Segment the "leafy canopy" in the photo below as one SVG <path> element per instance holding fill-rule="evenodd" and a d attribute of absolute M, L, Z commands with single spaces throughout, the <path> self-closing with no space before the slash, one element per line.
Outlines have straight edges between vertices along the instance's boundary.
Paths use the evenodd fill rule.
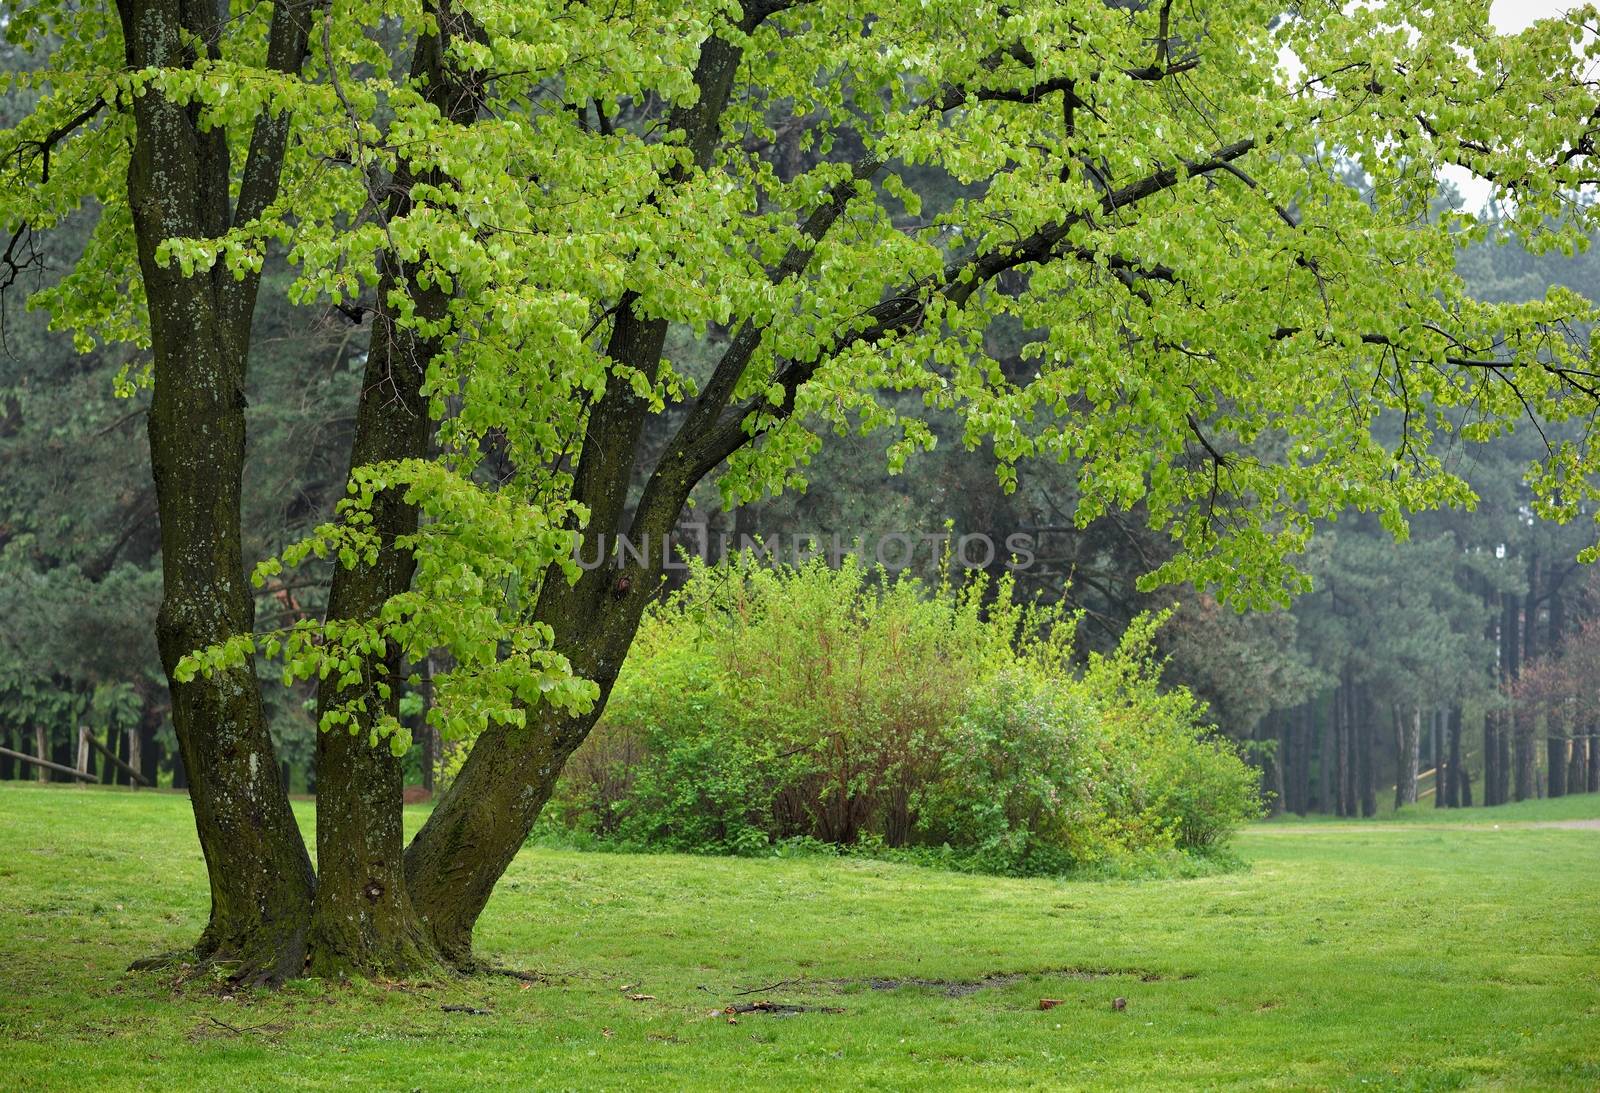
<path fill-rule="evenodd" d="M 509 719 L 539 695 L 579 709 L 595 692 L 567 672 L 533 606 L 540 581 L 576 577 L 567 552 L 591 513 L 572 493 L 589 414 L 619 387 L 645 399 L 666 450 L 640 501 L 639 525 L 669 528 L 696 481 L 717 472 L 727 502 L 804 484 L 805 465 L 829 430 L 883 431 L 894 470 L 934 439 L 903 393 L 962 415 L 967 445 L 990 444 L 1008 483 L 1018 460 L 1053 457 L 1079 468 L 1078 520 L 1141 503 L 1182 549 L 1150 579 L 1199 581 L 1240 602 L 1266 602 L 1304 584 L 1291 562 L 1317 520 L 1356 506 L 1403 534 L 1407 511 L 1473 500 L 1434 442 L 1495 436 L 1527 415 L 1558 421 L 1594 410 L 1589 350 L 1571 333 L 1595 308 L 1563 287 L 1518 304 L 1476 301 L 1455 273 L 1456 248 L 1496 230 L 1518 234 L 1533 251 L 1582 246 L 1596 216 L 1586 197 L 1596 123 L 1594 7 L 1500 38 L 1480 2 L 1279 5 L 1255 0 L 853 3 L 848 0 L 593 4 L 532 0 L 471 0 L 444 10 L 472 31 L 448 36 L 448 63 L 475 74 L 484 100 L 470 125 L 447 122 L 406 74 L 412 44 L 439 28 L 434 9 L 409 0 L 334 0 L 297 9 L 310 23 L 310 58 L 298 73 L 276 71 L 266 54 L 271 5 L 242 6 L 189 54 L 130 71 L 110 5 L 23 0 L 4 18 L 7 37 L 49 56 L 10 82 L 39 96 L 34 113 L 0 137 L 0 223 L 22 236 L 92 205 L 100 221 L 75 271 L 34 300 L 81 341 L 148 342 L 125 183 L 133 99 L 163 94 L 228 133 L 236 165 L 262 112 L 290 119 L 280 199 L 218 238 L 170 238 L 159 256 L 192 277 L 243 275 L 278 248 L 296 270 L 296 299 L 369 305 L 385 251 L 451 295 L 445 319 L 424 321 L 399 289 L 391 302 L 403 322 L 446 339 L 426 378 L 438 424 L 438 459 L 359 470 L 338 519 L 263 571 L 319 553 L 352 562 L 379 549 L 364 515 L 376 490 L 400 487 L 425 508 L 415 585 L 374 619 L 240 639 L 193 662 L 195 670 L 260 651 L 282 656 L 289 677 L 354 671 L 356 653 L 396 641 L 411 655 L 444 646 L 459 667 L 436 685 L 446 731 Z M 1596 499 L 1587 448 L 1564 443 L 1530 473 L 1549 514 Z M 609 358 L 606 338 L 620 307 L 674 324 L 673 356 L 641 367 Z M 1449 163 L 1487 179 L 1509 217 L 1501 228 L 1439 207 L 1438 169 Z M 387 215 L 384 186 L 401 162 L 440 172 L 402 215 Z M 1028 374 L 1006 373 L 991 346 L 1021 341 Z"/>

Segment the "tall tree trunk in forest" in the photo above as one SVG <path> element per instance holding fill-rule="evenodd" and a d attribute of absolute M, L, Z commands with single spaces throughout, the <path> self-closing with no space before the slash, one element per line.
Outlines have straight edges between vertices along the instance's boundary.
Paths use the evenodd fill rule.
<path fill-rule="evenodd" d="M 1556 769 L 1556 755 L 1551 755 L 1550 786 L 1550 796 L 1554 797 L 1582 791 L 1584 764 L 1583 742 L 1581 738 L 1574 739 L 1562 739 L 1561 772 L 1558 780 Z M 1551 737 L 1551 743 L 1556 742 Z"/>
<path fill-rule="evenodd" d="M 161 757 L 161 749 L 157 736 L 159 725 L 159 717 L 148 708 L 142 713 L 137 732 L 137 750 L 138 761 L 131 764 L 145 779 L 151 787 L 158 785 L 158 774 Z"/>
<path fill-rule="evenodd" d="M 65 729 L 57 734 L 51 752 L 48 758 L 60 766 L 72 769 L 75 764 L 75 736 Z M 69 783 L 75 781 L 71 776 L 57 771 L 49 771 L 50 777 L 52 781 Z"/>
<path fill-rule="evenodd" d="M 1586 790 L 1591 793 L 1600 792 L 1600 730 L 1591 722 L 1587 732 L 1587 767 Z"/>
<path fill-rule="evenodd" d="M 413 903 L 405 879 L 403 816 L 404 761 L 383 741 L 368 743 L 378 715 L 398 716 L 401 654 L 392 642 L 382 656 L 365 655 L 358 689 L 341 691 L 325 680 L 318 690 L 319 714 L 360 695 L 366 705 L 345 730 L 319 732 L 317 744 L 319 877 L 310 936 L 311 970 L 321 976 L 422 973 L 442 961 Z M 427 458 L 432 428 L 423 391 L 428 365 L 442 350 L 442 336 L 420 337 L 391 311 L 391 298 L 404 291 L 420 320 L 435 325 L 446 317 L 449 299 L 443 290 L 418 284 L 417 269 L 386 253 L 381 274 L 351 457 L 351 469 L 384 462 Z M 414 556 L 394 544 L 418 530 L 419 513 L 397 487 L 378 492 L 370 516 L 380 545 L 374 562 L 336 568 L 329 597 L 328 618 L 362 620 L 376 618 L 387 601 L 408 589 L 416 566 Z M 434 12 L 439 34 L 419 37 L 412 60 L 411 80 L 442 116 L 457 124 L 469 123 L 478 114 L 480 89 L 445 62 L 450 39 L 472 34 L 470 19 L 442 4 Z M 438 172 L 415 173 L 403 161 L 390 184 L 389 219 L 410 213 L 414 186 L 439 185 L 446 181 Z"/>
<path fill-rule="evenodd" d="M 1322 813 L 1337 812 L 1334 775 L 1336 746 L 1337 700 L 1337 688 L 1327 692 L 1327 699 L 1317 725 L 1318 749 L 1318 788 L 1315 808 Z"/>
<path fill-rule="evenodd" d="M 1534 798 L 1538 796 L 1535 735 L 1536 729 L 1536 716 L 1533 710 L 1521 708 L 1514 702 L 1511 715 L 1513 734 L 1513 780 L 1515 796 L 1518 801 Z M 1541 570 L 1539 554 L 1530 551 L 1527 563 L 1528 588 L 1524 598 L 1521 648 L 1511 667 L 1511 680 L 1520 678 L 1520 665 L 1534 661 L 1538 652 L 1537 624 Z"/>
<path fill-rule="evenodd" d="M 226 964 L 243 981 L 273 981 L 301 972 L 314 878 L 309 858 L 281 786 L 253 665 L 187 680 L 177 673 L 183 655 L 252 630 L 254 603 L 244 575 L 240 536 L 240 489 L 245 446 L 245 372 L 258 276 L 237 277 L 222 264 L 189 275 L 155 258 L 161 242 L 174 237 L 214 239 L 255 218 L 276 197 L 288 120 L 263 114 L 255 126 L 234 211 L 229 209 L 232 176 L 226 132 L 201 126 L 199 106 L 181 106 L 148 84 L 132 98 L 133 144 L 127 184 L 152 339 L 154 384 L 148 426 L 160 523 L 164 588 L 157 624 L 158 646 L 173 698 L 171 714 L 190 781 L 191 801 L 211 884 L 211 918 L 196 948 L 198 957 Z M 216 58 L 222 8 L 167 0 L 117 0 L 130 69 L 193 67 L 199 49 Z M 297 70 L 305 54 L 310 7 L 281 0 L 273 8 L 267 63 L 286 72 Z"/>
<path fill-rule="evenodd" d="M 1510 800 L 1517 770 L 1515 765 L 1514 742 L 1522 732 L 1515 703 L 1509 703 L 1496 720 L 1496 742 L 1494 804 L 1503 804 Z M 1502 688 L 1508 689 L 1520 676 L 1521 626 L 1521 601 L 1517 595 L 1507 592 L 1501 596 L 1500 667 Z"/>
<path fill-rule="evenodd" d="M 1514 791 L 1516 800 L 1520 801 L 1538 798 L 1539 792 L 1537 755 L 1534 716 L 1531 710 L 1513 708 L 1512 716 L 1515 727 L 1513 739 L 1514 744 L 1513 763 L 1515 774 Z"/>
<path fill-rule="evenodd" d="M 1429 715 L 1429 751 L 1434 759 L 1434 808 L 1450 808 L 1450 764 L 1445 754 L 1445 745 L 1448 741 L 1448 734 L 1445 729 L 1445 711 L 1434 709 Z"/>
<path fill-rule="evenodd" d="M 1293 797 L 1292 810 L 1303 817 L 1308 812 L 1312 790 L 1310 779 L 1310 761 L 1313 706 L 1307 701 L 1296 708 L 1291 725 L 1294 743 L 1292 776 L 1290 782 Z"/>
<path fill-rule="evenodd" d="M 1417 787 L 1421 733 L 1421 708 L 1413 708 L 1408 714 L 1396 707 L 1392 710 L 1396 732 L 1397 760 L 1397 775 L 1395 801 L 1396 808 L 1418 802 Z"/>
<path fill-rule="evenodd" d="M 1337 815 L 1344 817 L 1355 815 L 1355 801 L 1351 747 L 1351 687 L 1346 681 L 1338 688 L 1336 702 L 1336 742 L 1337 752 L 1336 769 L 1337 791 Z"/>
<path fill-rule="evenodd" d="M 1576 723 L 1566 713 L 1559 717 L 1551 713 L 1546 717 L 1546 742 L 1548 783 L 1547 792 L 1550 797 L 1564 796 L 1569 790 L 1569 756 L 1573 749 L 1569 738 Z M 1564 600 L 1561 581 L 1551 571 L 1548 580 L 1548 627 L 1545 650 L 1546 657 L 1554 657 L 1560 652 L 1565 628 Z"/>
<path fill-rule="evenodd" d="M 127 753 L 126 760 L 130 769 L 142 772 L 144 759 L 142 749 L 143 743 L 138 727 L 130 727 L 124 731 Z M 127 777 L 130 784 L 134 784 L 131 775 Z"/>
<path fill-rule="evenodd" d="M 121 772 L 109 758 L 104 758 L 100 770 L 99 782 L 103 785 L 115 785 Z M 105 754 L 109 756 L 118 754 L 119 743 L 122 735 L 113 727 L 108 726 L 106 730 L 105 747 Z"/>
<path fill-rule="evenodd" d="M 1360 701 L 1356 709 L 1358 724 L 1356 740 L 1356 763 L 1361 815 L 1369 818 L 1377 814 L 1377 803 L 1376 752 L 1377 748 L 1376 711 L 1369 692 L 1364 687 L 1360 691 Z"/>
<path fill-rule="evenodd" d="M 1448 807 L 1455 808 L 1470 804 L 1470 784 L 1469 777 L 1462 763 L 1462 709 L 1458 706 L 1451 706 L 1448 712 L 1446 723 L 1446 752 L 1448 765 L 1447 798 Z M 1463 797 L 1463 788 L 1467 789 L 1467 797 Z"/>

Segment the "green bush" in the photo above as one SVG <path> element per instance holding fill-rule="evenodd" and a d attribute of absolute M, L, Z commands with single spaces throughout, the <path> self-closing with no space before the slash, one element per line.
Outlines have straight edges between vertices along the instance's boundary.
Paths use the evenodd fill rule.
<path fill-rule="evenodd" d="M 1162 690 L 1151 639 L 1159 619 L 1140 619 L 1115 654 L 1071 667 L 1073 617 L 1014 601 L 1009 580 L 992 588 L 981 578 L 929 587 L 912 578 L 887 579 L 854 566 L 766 570 L 749 562 L 729 567 L 696 567 L 686 587 L 648 615 L 602 720 L 565 770 L 545 823 L 619 846 L 722 853 L 772 853 L 774 848 L 822 845 L 922 856 L 961 868 L 1013 874 L 1052 874 L 1178 851 L 1207 851 L 1257 810 L 1254 775 L 1227 743 L 1209 738 L 1202 707 L 1185 689 Z"/>

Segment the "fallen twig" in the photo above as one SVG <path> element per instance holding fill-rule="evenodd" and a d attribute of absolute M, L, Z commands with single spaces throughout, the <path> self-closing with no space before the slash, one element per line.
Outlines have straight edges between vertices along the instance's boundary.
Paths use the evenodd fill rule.
<path fill-rule="evenodd" d="M 785 1016 L 808 1012 L 841 1013 L 847 1012 L 841 1007 L 823 1006 L 812 1006 L 789 1003 L 781 1003 L 768 1000 L 761 1000 L 751 1003 L 737 1003 L 724 1007 L 713 1015 L 724 1016 L 733 1016 L 750 1013 L 767 1013 L 779 1016 Z"/>
<path fill-rule="evenodd" d="M 780 981 L 771 985 L 732 992 L 731 996 L 740 997 L 772 990 L 802 982 L 799 978 Z"/>

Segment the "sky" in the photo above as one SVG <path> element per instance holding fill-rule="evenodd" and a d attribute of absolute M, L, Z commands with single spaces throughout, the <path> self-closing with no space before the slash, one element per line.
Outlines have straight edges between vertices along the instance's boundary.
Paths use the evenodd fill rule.
<path fill-rule="evenodd" d="M 1533 22 L 1568 10 L 1577 5 L 1571 0 L 1494 0 L 1489 18 L 1501 33 L 1514 33 L 1525 28 Z M 1467 209 L 1476 209 L 1482 206 L 1489 196 L 1490 187 L 1487 183 L 1458 168 L 1447 168 L 1441 173 L 1460 190 Z"/>
<path fill-rule="evenodd" d="M 1577 6 L 1569 0 L 1495 0 L 1491 7 L 1491 20 L 1502 33 L 1511 33 L 1523 29 L 1534 21 Z"/>

